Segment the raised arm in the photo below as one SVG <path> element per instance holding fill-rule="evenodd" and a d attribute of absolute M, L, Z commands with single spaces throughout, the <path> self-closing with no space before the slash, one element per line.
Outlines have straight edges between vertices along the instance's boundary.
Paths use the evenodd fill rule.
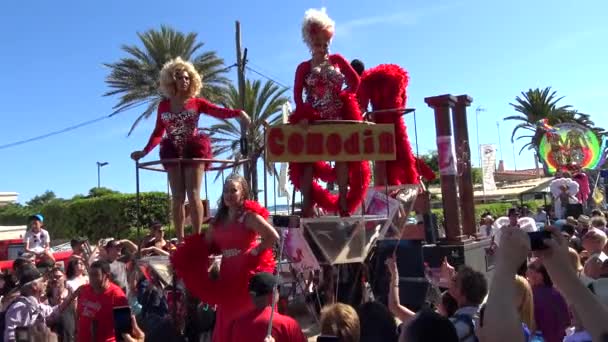
<path fill-rule="evenodd" d="M 196 100 L 198 104 L 198 109 L 199 113 L 203 113 L 207 114 L 216 118 L 223 119 L 234 118 L 240 116 L 242 112 L 241 110 L 229 109 L 220 107 L 202 98 L 197 98 Z"/>
<path fill-rule="evenodd" d="M 332 55 L 333 63 L 336 63 L 339 67 L 342 73 L 346 79 L 347 88 L 346 90 L 351 92 L 357 94 L 358 89 L 360 84 L 360 80 L 359 76 L 346 59 L 342 56 L 338 54 L 334 54 L 336 55 Z"/>
<path fill-rule="evenodd" d="M 161 102 L 158 107 L 158 111 L 157 116 L 155 128 L 151 135 L 147 144 L 143 150 L 144 153 L 147 154 L 152 150 L 160 143 L 165 132 L 165 127 L 162 121 L 161 116 L 161 110 L 163 106 L 163 102 Z"/>

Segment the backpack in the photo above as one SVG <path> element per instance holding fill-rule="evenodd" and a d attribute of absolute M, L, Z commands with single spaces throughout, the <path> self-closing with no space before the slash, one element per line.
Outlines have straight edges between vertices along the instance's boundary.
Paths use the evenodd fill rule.
<path fill-rule="evenodd" d="M 469 331 L 468 334 L 461 338 L 459 338 L 459 341 L 467 341 L 472 338 L 472 341 L 479 342 L 479 341 L 475 333 L 475 323 L 474 318 L 469 315 L 463 314 L 456 314 L 452 316 L 453 320 L 454 318 L 453 323 L 456 328 L 456 323 L 459 322 L 465 323 L 467 326 Z"/>

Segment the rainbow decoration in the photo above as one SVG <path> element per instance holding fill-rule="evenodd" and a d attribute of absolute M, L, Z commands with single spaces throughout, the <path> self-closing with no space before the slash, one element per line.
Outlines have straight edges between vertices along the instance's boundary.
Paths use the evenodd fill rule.
<path fill-rule="evenodd" d="M 604 148 L 593 131 L 581 125 L 574 123 L 562 123 L 554 126 L 543 136 L 540 143 L 538 152 L 541 159 L 550 175 L 562 170 L 569 170 L 571 166 L 575 165 L 583 169 L 591 170 L 601 166 L 606 157 L 603 152 Z"/>

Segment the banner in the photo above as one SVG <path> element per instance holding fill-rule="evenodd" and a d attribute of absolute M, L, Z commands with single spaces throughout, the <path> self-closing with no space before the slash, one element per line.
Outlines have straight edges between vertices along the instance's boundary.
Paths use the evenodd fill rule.
<path fill-rule="evenodd" d="M 289 198 L 290 196 L 289 191 L 287 187 L 287 163 L 281 163 L 280 165 L 280 169 L 279 173 L 277 195 L 279 197 L 287 197 L 289 202 Z"/>
<path fill-rule="evenodd" d="M 320 270 L 320 266 L 308 243 L 304 237 L 302 228 L 284 228 L 281 230 L 285 233 L 284 248 L 284 254 L 292 264 L 292 265 L 296 271 L 305 273 L 309 271 Z"/>
<path fill-rule="evenodd" d="M 436 141 L 438 149 L 438 158 L 440 175 L 444 176 L 452 176 L 457 174 L 456 159 L 455 147 L 453 141 L 452 136 L 438 136 Z"/>
<path fill-rule="evenodd" d="M 494 146 L 489 144 L 481 144 L 480 149 L 482 158 L 482 166 L 481 164 L 483 180 L 482 182 L 484 191 L 494 191 L 497 189 L 494 177 L 496 166 L 496 150 Z"/>
<path fill-rule="evenodd" d="M 396 160 L 394 125 L 390 124 L 374 124 L 359 122 L 344 123 L 326 122 L 311 125 L 305 128 L 299 125 L 281 124 L 270 127 L 265 134 L 267 160 L 273 162 L 298 162 L 333 161 Z"/>

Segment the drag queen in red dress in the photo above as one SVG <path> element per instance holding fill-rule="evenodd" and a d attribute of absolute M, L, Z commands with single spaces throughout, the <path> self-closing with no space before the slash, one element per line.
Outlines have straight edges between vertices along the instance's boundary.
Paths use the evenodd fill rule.
<path fill-rule="evenodd" d="M 199 74 L 191 63 L 178 57 L 164 64 L 160 74 L 160 91 L 165 98 L 159 104 L 156 125 L 148 143 L 142 151 L 137 151 L 130 154 L 133 159 L 138 160 L 146 155 L 160 143 L 160 160 L 179 158 L 187 159 L 196 158 L 213 158 L 209 137 L 198 131 L 198 122 L 201 113 L 224 119 L 239 117 L 248 124 L 251 120 L 244 111 L 221 108 L 198 96 L 203 85 Z M 165 163 L 164 166 L 167 171 L 172 195 L 172 215 L 179 242 L 184 238 L 184 225 L 185 211 L 184 204 L 186 196 L 192 205 L 191 218 L 194 233 L 200 233 L 203 217 L 203 210 L 200 193 L 202 177 L 207 165 L 195 163 Z"/>
<path fill-rule="evenodd" d="M 311 122 L 326 120 L 352 120 L 363 121 L 356 96 L 360 78 L 348 62 L 340 54 L 329 54 L 329 46 L 334 33 L 334 23 L 324 10 L 311 9 L 306 12 L 302 28 L 303 39 L 310 49 L 312 58 L 301 63 L 296 70 L 294 86 L 294 100 L 297 107 L 290 117 L 290 123 L 298 123 L 305 127 Z M 365 195 L 370 177 L 369 162 L 362 162 L 337 162 L 334 169 L 327 162 L 305 163 L 290 163 L 290 179 L 295 188 L 301 191 L 303 198 L 303 216 L 308 217 L 313 215 L 313 204 L 331 212 L 339 212 L 341 216 L 347 216 L 356 210 Z M 337 181 L 339 192 L 337 197 L 331 194 L 314 180 L 319 179 L 328 182 Z M 305 90 L 306 97 L 302 98 Z M 345 83 L 347 87 L 343 89 Z"/>
<path fill-rule="evenodd" d="M 425 163 L 414 156 L 402 115 L 406 106 L 407 94 L 407 87 L 409 79 L 408 73 L 401 67 L 394 64 L 382 64 L 361 73 L 361 84 L 358 95 L 363 112 L 370 103 L 373 111 L 383 111 L 372 115 L 368 120 L 381 124 L 393 124 L 395 128 L 396 152 L 396 157 L 395 161 L 379 162 L 375 163 L 374 181 L 376 186 L 387 185 L 418 184 L 421 176 L 428 180 L 432 180 L 436 177 L 433 172 Z M 390 109 L 400 109 L 392 111 Z"/>
<path fill-rule="evenodd" d="M 224 184 L 222 199 L 219 203 L 217 212 L 205 236 L 198 234 L 188 236 L 171 257 L 172 267 L 177 277 L 182 280 L 189 292 L 206 303 L 218 306 L 212 342 L 226 342 L 228 330 L 232 321 L 247 312 L 253 310 L 253 303 L 248 292 L 249 279 L 258 272 L 275 273 L 275 262 L 271 248 L 279 238 L 277 231 L 267 222 L 269 212 L 257 202 L 247 200 L 249 193 L 248 184 L 242 176 L 234 174 L 228 177 Z M 221 264 L 218 275 L 214 271 L 215 263 L 209 268 L 211 255 L 221 255 Z M 261 236 L 261 242 L 257 241 Z"/>

